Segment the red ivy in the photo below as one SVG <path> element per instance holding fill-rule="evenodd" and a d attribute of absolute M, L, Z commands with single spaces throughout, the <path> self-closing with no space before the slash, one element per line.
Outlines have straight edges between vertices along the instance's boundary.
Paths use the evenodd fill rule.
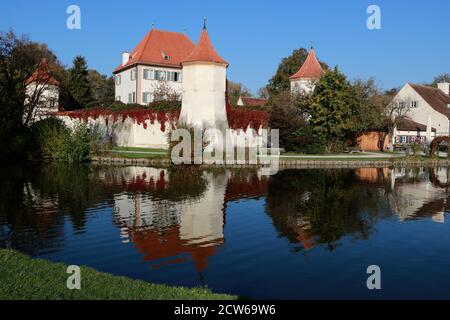
<path fill-rule="evenodd" d="M 269 121 L 269 113 L 265 111 L 257 110 L 252 110 L 244 109 L 237 107 L 227 107 L 227 115 L 230 128 L 235 129 L 243 129 L 244 131 L 251 128 L 257 131 L 262 127 L 267 128 Z"/>
<path fill-rule="evenodd" d="M 180 110 L 166 112 L 149 110 L 150 109 L 133 110 L 113 111 L 106 109 L 91 109 L 87 110 L 82 110 L 66 112 L 59 112 L 54 115 L 67 116 L 73 119 L 77 119 L 86 123 L 90 119 L 96 120 L 100 117 L 104 117 L 107 126 L 111 118 L 114 124 L 115 122 L 120 121 L 124 122 L 128 118 L 132 119 L 136 124 L 141 125 L 147 130 L 148 121 L 153 125 L 157 120 L 160 124 L 160 130 L 165 132 L 167 123 L 169 123 L 172 129 L 175 129 L 180 114 Z M 267 127 L 269 122 L 269 116 L 268 112 L 259 110 L 250 110 L 237 107 L 227 107 L 227 116 L 230 128 L 235 129 L 243 129 L 244 131 L 250 128 L 258 130 L 262 127 Z"/>
<path fill-rule="evenodd" d="M 156 119 L 160 124 L 160 128 L 163 133 L 166 129 L 166 122 L 170 122 L 172 128 L 174 128 L 180 113 L 180 110 L 166 112 L 160 111 L 155 111 L 147 109 L 135 110 L 112 111 L 107 109 L 91 109 L 87 110 L 82 110 L 56 113 L 56 115 L 67 116 L 73 119 L 77 119 L 86 122 L 90 119 L 97 120 L 100 116 L 104 117 L 107 125 L 108 125 L 110 117 L 114 123 L 120 120 L 123 122 L 128 118 L 132 119 L 136 124 L 141 125 L 146 129 L 147 127 L 147 119 L 153 125 Z"/>

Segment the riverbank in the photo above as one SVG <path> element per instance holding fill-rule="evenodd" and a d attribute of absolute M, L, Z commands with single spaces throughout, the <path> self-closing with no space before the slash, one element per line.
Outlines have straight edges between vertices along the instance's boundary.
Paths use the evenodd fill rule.
<path fill-rule="evenodd" d="M 393 157 L 385 158 L 379 157 L 377 158 L 357 156 L 344 158 L 339 158 L 332 156 L 326 157 L 322 156 L 317 158 L 311 157 L 306 158 L 290 157 L 281 157 L 277 162 L 280 168 L 358 168 L 362 167 L 371 168 L 402 167 L 417 167 L 424 166 L 429 167 L 450 166 L 450 159 L 446 158 L 440 158 L 440 159 L 424 157 Z M 171 161 L 168 157 L 164 158 L 129 158 L 109 156 L 102 156 L 92 158 L 93 163 L 108 165 L 136 165 L 149 166 L 168 167 L 172 165 Z M 199 165 L 200 168 L 217 167 L 241 168 L 244 167 L 258 167 L 262 164 L 253 165 L 249 164 L 225 164 L 221 165 Z"/>
<path fill-rule="evenodd" d="M 54 263 L 43 260 L 33 259 L 16 251 L 0 249 L 0 300 L 7 300 L 230 300 L 237 299 L 237 297 L 223 294 L 216 294 L 205 288 L 196 288 L 192 289 L 153 284 L 144 281 L 140 281 L 99 272 L 91 268 L 81 266 L 81 290 L 69 290 L 66 285 L 67 279 L 70 275 L 66 273 L 67 265 L 59 263 Z"/>

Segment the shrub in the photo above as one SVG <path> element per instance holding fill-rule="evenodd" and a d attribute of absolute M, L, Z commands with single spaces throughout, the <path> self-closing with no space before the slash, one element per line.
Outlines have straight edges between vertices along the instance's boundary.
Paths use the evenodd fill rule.
<path fill-rule="evenodd" d="M 32 125 L 31 130 L 31 134 L 34 140 L 33 147 L 33 151 L 39 158 L 48 159 L 57 159 L 60 152 L 62 141 L 64 137 L 70 135 L 69 129 L 65 125 L 62 120 L 52 117 L 37 122 Z"/>
<path fill-rule="evenodd" d="M 314 139 L 312 129 L 308 124 L 305 115 L 301 112 L 300 105 L 308 103 L 307 99 L 302 97 L 292 97 L 289 91 L 285 91 L 274 99 L 270 115 L 270 122 L 269 127 L 273 129 L 279 129 L 280 148 L 281 147 L 288 151 L 303 152 L 314 153 L 322 148 Z"/>
<path fill-rule="evenodd" d="M 80 163 L 90 160 L 91 156 L 95 151 L 100 149 L 100 138 L 97 129 L 90 127 L 84 123 L 78 125 L 72 130 L 66 127 L 64 123 L 60 120 L 55 118 L 48 118 L 35 123 L 32 127 L 31 131 L 34 138 L 34 152 L 40 159 L 46 159 L 57 160 L 72 163 Z"/>

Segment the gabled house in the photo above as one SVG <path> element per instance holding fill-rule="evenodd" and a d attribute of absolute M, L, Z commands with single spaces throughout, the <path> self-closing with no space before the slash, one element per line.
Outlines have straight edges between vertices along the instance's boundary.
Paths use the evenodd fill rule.
<path fill-rule="evenodd" d="M 315 53 L 315 51 L 312 47 L 304 63 L 301 67 L 295 74 L 290 77 L 290 85 L 292 93 L 303 94 L 309 94 L 313 92 L 317 82 L 320 78 L 325 72 L 319 62 Z"/>
<path fill-rule="evenodd" d="M 191 54 L 195 47 L 194 43 L 184 34 L 180 33 L 152 29 L 131 52 L 124 52 L 122 55 L 122 63 L 114 70 L 115 80 L 115 99 L 124 103 L 135 103 L 144 105 L 152 102 L 156 99 L 161 99 L 163 95 L 168 95 L 181 97 L 182 89 L 182 69 L 181 62 Z"/>
<path fill-rule="evenodd" d="M 437 88 L 428 86 L 407 83 L 398 93 L 394 98 L 393 103 L 404 104 L 409 107 L 407 116 L 413 125 L 408 127 L 415 130 L 408 130 L 408 128 L 399 128 L 394 132 L 393 143 L 407 143 L 418 139 L 429 142 L 436 136 L 446 136 L 450 135 L 450 97 L 449 93 L 450 87 L 450 83 L 439 83 Z M 410 139 L 413 135 L 417 137 L 416 139 Z"/>

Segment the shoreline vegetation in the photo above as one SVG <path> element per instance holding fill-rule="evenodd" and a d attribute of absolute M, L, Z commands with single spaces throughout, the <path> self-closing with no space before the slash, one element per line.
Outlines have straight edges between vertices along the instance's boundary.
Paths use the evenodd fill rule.
<path fill-rule="evenodd" d="M 165 285 L 161 285 L 100 272 L 88 267 L 81 266 L 81 290 L 69 290 L 66 285 L 68 277 L 72 274 L 67 273 L 67 265 L 60 263 L 55 263 L 44 260 L 32 258 L 16 251 L 5 249 L 0 249 L 0 299 L 9 300 L 135 300 L 236 300 L 237 296 L 213 293 L 208 288 L 192 288 L 172 287 Z"/>

